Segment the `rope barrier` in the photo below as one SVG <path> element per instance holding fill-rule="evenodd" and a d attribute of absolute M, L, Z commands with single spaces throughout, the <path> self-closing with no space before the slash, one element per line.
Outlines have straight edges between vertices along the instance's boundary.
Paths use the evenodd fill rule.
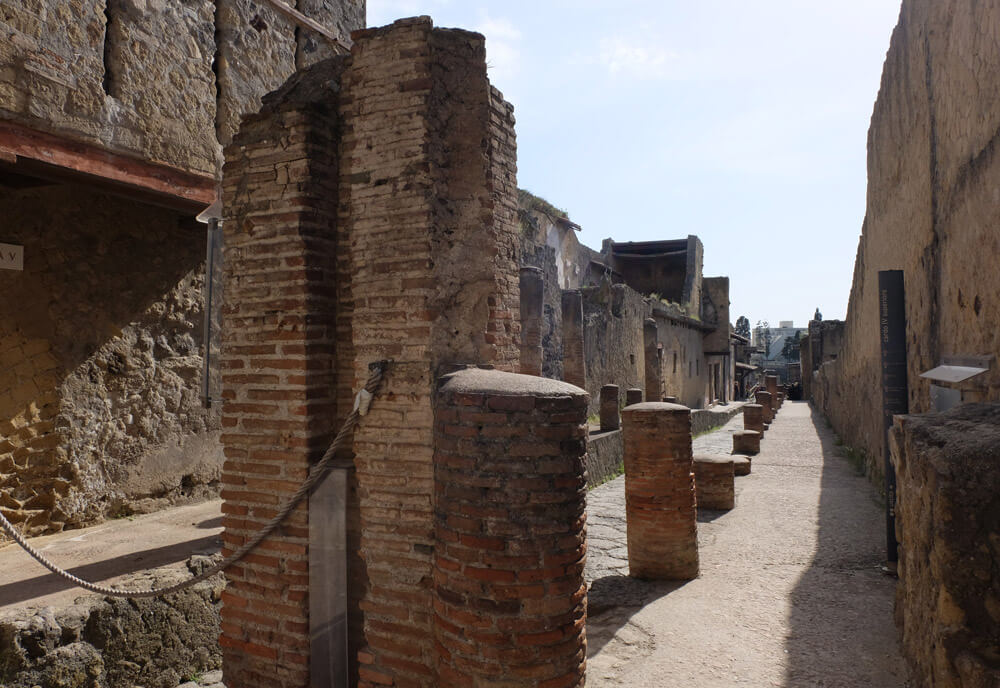
<path fill-rule="evenodd" d="M 130 599 L 157 597 L 178 592 L 210 578 L 242 559 L 277 529 L 284 520 L 325 476 L 334 457 L 340 446 L 357 424 L 361 416 L 366 414 L 372 399 L 377 393 L 390 362 L 383 360 L 370 365 L 370 375 L 362 391 L 358 393 L 353 409 L 324 455 L 311 469 L 307 477 L 294 494 L 285 503 L 279 511 L 253 538 L 220 562 L 191 578 L 169 586 L 146 590 L 123 590 L 93 583 L 80 578 L 56 565 L 29 544 L 23 534 L 0 513 L 0 528 L 37 561 L 51 571 L 74 585 L 96 593 L 112 597 Z"/>

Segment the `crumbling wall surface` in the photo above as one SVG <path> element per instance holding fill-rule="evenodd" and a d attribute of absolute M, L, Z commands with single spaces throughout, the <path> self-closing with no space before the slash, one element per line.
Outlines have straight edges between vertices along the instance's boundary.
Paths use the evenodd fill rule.
<path fill-rule="evenodd" d="M 704 353 L 702 331 L 679 323 L 672 319 L 662 316 L 659 310 L 654 307 L 653 316 L 656 321 L 658 342 L 662 345 L 662 355 L 660 360 L 661 376 L 664 390 L 663 395 L 675 397 L 679 403 L 694 409 L 705 408 L 708 395 L 708 386 L 709 372 Z"/>
<path fill-rule="evenodd" d="M 0 27 L 5 39 L 0 45 L 0 117 L 135 156 L 214 176 L 219 165 L 219 142 L 227 143 L 237 129 L 240 116 L 257 110 L 262 95 L 278 87 L 298 66 L 305 66 L 331 53 L 328 41 L 296 27 L 265 4 L 247 0 L 97 0 L 79 3 L 56 0 L 5 1 L 0 12 Z M 298 9 L 340 35 L 348 44 L 351 31 L 365 26 L 365 0 L 299 0 Z"/>
<path fill-rule="evenodd" d="M 555 249 L 547 244 L 538 242 L 538 219 L 523 209 L 520 213 L 521 236 L 521 259 L 523 265 L 537 267 L 542 270 L 544 287 L 542 340 L 543 356 L 542 373 L 544 377 L 562 380 L 564 375 L 562 344 L 562 325 L 561 290 L 559 280 Z"/>
<path fill-rule="evenodd" d="M 648 306 L 642 296 L 624 284 L 613 285 L 607 280 L 603 280 L 600 286 L 583 289 L 584 323 L 584 348 L 587 378 L 587 390 L 591 398 L 588 413 L 592 415 L 599 412 L 601 386 L 609 384 L 618 385 L 623 403 L 625 390 L 644 387 L 645 358 L 644 353 L 643 324 L 648 312 Z"/>
<path fill-rule="evenodd" d="M 217 640 L 219 629 L 219 608 L 224 583 L 221 574 L 181 592 L 166 597 L 129 601 L 93 595 L 80 596 L 72 606 L 17 610 L 0 616 L 0 684 L 7 688 L 131 688 L 139 685 L 149 688 L 173 688 L 194 677 L 218 676 L 221 658 Z M 191 576 L 191 572 L 175 569 L 159 569 L 127 577 L 124 582 L 131 587 L 139 588 L 172 584 Z M 195 574 L 214 560 L 208 557 L 194 557 L 187 565 Z"/>
<path fill-rule="evenodd" d="M 922 686 L 937 688 L 984 688 L 1000 685 L 1000 533 L 1000 404 L 967 404 L 946 413 L 897 417 L 892 433 L 893 460 L 897 470 L 897 535 L 900 542 L 899 575 L 896 603 L 896 621 L 902 630 L 903 650 Z"/>
<path fill-rule="evenodd" d="M 0 197 L 0 211 L 7 220 L 5 239 L 25 245 L 25 271 L 0 273 L 0 361 L 4 370 L 0 391 L 0 502 L 5 514 L 34 534 L 88 523 L 107 515 L 147 511 L 169 502 L 215 494 L 221 464 L 218 415 L 200 404 L 204 229 L 174 213 L 65 185 L 10 191 Z"/>
<path fill-rule="evenodd" d="M 841 356 L 833 365 L 823 366 L 820 376 L 828 390 L 823 409 L 847 443 L 879 456 L 881 433 L 877 279 L 879 270 L 902 269 L 905 274 L 910 411 L 919 413 L 929 409 L 929 383 L 918 375 L 941 363 L 942 356 L 1000 353 L 1000 331 L 993 325 L 1000 316 L 1000 299 L 990 280 L 1000 248 L 1000 209 L 993 195 L 1000 176 L 1000 158 L 996 154 L 1000 116 L 1000 92 L 982 86 L 1000 80 L 1000 5 L 966 0 L 905 0 L 891 41 L 869 135 L 867 212 L 858 251 Z M 1000 399 L 1000 377 L 995 367 L 981 395 L 984 400 Z"/>

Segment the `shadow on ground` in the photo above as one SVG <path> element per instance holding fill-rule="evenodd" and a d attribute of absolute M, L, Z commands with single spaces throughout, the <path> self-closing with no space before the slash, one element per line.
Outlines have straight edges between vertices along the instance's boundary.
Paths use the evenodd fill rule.
<path fill-rule="evenodd" d="M 818 513 L 816 553 L 790 595 L 789 632 L 785 642 L 787 658 L 784 688 L 854 688 L 860 686 L 891 688 L 907 686 L 905 669 L 899 655 L 897 632 L 893 622 L 893 599 L 895 580 L 884 575 L 881 569 L 885 559 L 885 529 L 884 512 L 876 489 L 865 477 L 859 474 L 835 444 L 835 436 L 822 415 L 813 410 L 811 419 L 822 446 L 821 484 Z"/>
<path fill-rule="evenodd" d="M 100 581 L 123 575 L 185 561 L 193 555 L 218 552 L 221 547 L 221 539 L 217 534 L 197 539 L 162 547 L 149 549 L 69 569 L 71 574 L 89 581 Z M 0 585 L 0 607 L 17 604 L 24 601 L 60 592 L 74 587 L 71 583 L 53 573 L 33 578 Z M 41 565 L 37 564 L 39 572 L 44 571 Z"/>
<path fill-rule="evenodd" d="M 616 631 L 626 625 L 634 614 L 645 606 L 681 588 L 687 581 L 665 582 L 640 580 L 627 576 L 611 575 L 593 580 L 588 593 L 588 618 L 600 626 L 601 634 L 588 635 L 588 654 L 594 654 L 600 651 L 607 642 L 613 638 Z"/>

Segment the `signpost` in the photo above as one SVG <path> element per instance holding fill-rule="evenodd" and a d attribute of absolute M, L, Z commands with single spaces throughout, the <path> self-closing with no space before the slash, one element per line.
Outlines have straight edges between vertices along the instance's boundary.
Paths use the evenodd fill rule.
<path fill-rule="evenodd" d="M 0 243 L 0 269 L 19 271 L 23 271 L 24 251 L 24 246 Z"/>
<path fill-rule="evenodd" d="M 893 423 L 893 415 L 908 413 L 908 399 L 904 276 L 901 270 L 879 271 L 879 333 L 881 348 L 882 385 L 883 399 L 883 443 L 886 501 L 886 533 L 888 570 L 895 575 L 898 561 L 898 545 L 895 532 L 896 477 L 889 450 L 889 433 Z"/>

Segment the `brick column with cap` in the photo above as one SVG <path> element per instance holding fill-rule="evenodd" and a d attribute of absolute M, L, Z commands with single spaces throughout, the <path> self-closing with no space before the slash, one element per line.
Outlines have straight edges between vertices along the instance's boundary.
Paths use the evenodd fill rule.
<path fill-rule="evenodd" d="M 616 430 L 620 428 L 620 395 L 618 386 L 609 384 L 602 387 L 600 394 L 600 428 L 602 432 Z"/>
<path fill-rule="evenodd" d="M 582 293 L 578 290 L 564 290 L 561 295 L 564 380 L 568 383 L 586 389 L 586 374 L 584 341 Z"/>
<path fill-rule="evenodd" d="M 778 407 L 778 377 L 775 375 L 766 375 L 765 380 L 766 390 L 771 396 L 770 402 L 772 411 L 777 411 Z"/>
<path fill-rule="evenodd" d="M 744 429 L 760 432 L 762 438 L 764 434 L 764 418 L 762 405 L 756 404 L 747 404 L 743 406 L 743 413 Z"/>
<path fill-rule="evenodd" d="M 665 580 L 687 580 L 697 577 L 699 566 L 690 410 L 686 406 L 657 402 L 646 402 L 623 409 L 624 454 L 628 552 L 630 575 L 637 578 Z"/>
<path fill-rule="evenodd" d="M 435 410 L 435 502 L 434 633 L 437 650 L 437 687 L 502 685 L 508 688 L 584 686 L 586 593 L 584 577 L 586 479 L 585 474 L 587 395 L 582 389 L 551 379 L 469 368 L 443 378 Z"/>
<path fill-rule="evenodd" d="M 639 388 L 631 388 L 626 391 L 626 406 L 630 406 L 635 404 L 642 403 L 643 399 L 643 390 Z"/>
<path fill-rule="evenodd" d="M 771 404 L 771 395 L 768 391 L 758 390 L 755 394 L 755 399 L 758 405 L 762 407 L 763 422 L 765 426 L 770 424 L 773 420 L 774 415 Z"/>
<path fill-rule="evenodd" d="M 521 359 L 520 372 L 529 375 L 541 376 L 543 360 L 542 334 L 543 328 L 544 288 L 543 271 L 537 267 L 525 266 L 520 269 L 519 282 L 520 288 L 521 340 Z"/>
<path fill-rule="evenodd" d="M 644 321 L 643 328 L 645 368 L 644 374 L 645 398 L 652 401 L 659 400 L 662 395 L 662 383 L 660 365 L 660 354 L 658 348 L 657 328 L 655 319 L 648 318 Z"/>

